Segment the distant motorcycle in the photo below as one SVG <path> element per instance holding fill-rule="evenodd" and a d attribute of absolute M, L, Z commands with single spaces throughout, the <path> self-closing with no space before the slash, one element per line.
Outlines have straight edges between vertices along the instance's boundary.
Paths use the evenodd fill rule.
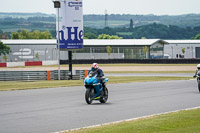
<path fill-rule="evenodd" d="M 200 91 L 200 70 L 199 73 L 198 71 L 194 77 L 198 78 L 197 79 L 198 87 L 199 93 Z"/>
<path fill-rule="evenodd" d="M 86 90 L 85 95 L 85 99 L 87 104 L 91 104 L 93 100 L 98 100 L 102 103 L 106 103 L 106 102 L 108 98 L 108 90 L 106 86 L 106 82 L 108 82 L 108 78 L 104 78 L 102 83 L 101 81 L 100 83 L 100 79 L 97 77 L 97 73 L 91 71 L 85 79 L 84 82 Z M 96 86 L 100 87 L 100 96 L 96 97 L 98 98 L 94 97 L 97 92 L 96 93 L 95 87 Z"/>

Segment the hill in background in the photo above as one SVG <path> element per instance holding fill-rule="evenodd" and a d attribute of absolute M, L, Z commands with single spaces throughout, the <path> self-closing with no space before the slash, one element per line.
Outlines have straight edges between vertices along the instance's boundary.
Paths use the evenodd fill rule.
<path fill-rule="evenodd" d="M 84 15 L 84 21 L 85 33 L 91 33 L 96 36 L 100 34 L 118 35 L 124 38 L 139 38 L 143 37 L 150 38 L 155 38 L 176 39 L 189 39 L 193 36 L 200 32 L 199 30 L 200 22 L 200 14 L 190 14 L 170 16 L 168 15 L 156 16 L 158 15 L 138 15 L 122 14 L 124 15 L 116 14 L 110 14 L 107 18 L 108 27 L 105 29 L 105 15 Z M 30 31 L 37 30 L 42 31 L 46 30 L 50 31 L 53 37 L 55 37 L 56 31 L 55 33 L 56 27 L 56 18 L 55 14 L 33 13 L 0 13 L 0 33 L 6 32 L 9 36 L 11 32 L 15 32 L 19 30 L 24 29 Z M 132 26 L 130 30 L 130 20 L 132 20 Z"/>

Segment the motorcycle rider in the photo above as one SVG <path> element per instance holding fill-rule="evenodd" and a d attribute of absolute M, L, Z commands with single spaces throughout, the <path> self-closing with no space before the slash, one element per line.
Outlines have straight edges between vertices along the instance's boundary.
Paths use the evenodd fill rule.
<path fill-rule="evenodd" d="M 197 77 L 197 74 L 200 73 L 200 64 L 198 64 L 197 67 L 197 69 L 194 76 L 193 75 L 194 78 Z"/>
<path fill-rule="evenodd" d="M 103 69 L 100 69 L 98 64 L 97 63 L 93 63 L 91 67 L 91 70 L 88 71 L 89 74 L 92 70 L 92 72 L 96 72 L 97 74 L 97 78 L 99 79 L 99 83 L 96 84 L 94 88 L 95 88 L 96 92 L 95 96 L 94 94 L 94 99 L 98 99 L 101 92 L 100 90 L 101 88 L 101 84 L 100 86 L 101 82 L 104 88 L 103 79 L 104 81 L 104 74 L 102 70 Z"/>

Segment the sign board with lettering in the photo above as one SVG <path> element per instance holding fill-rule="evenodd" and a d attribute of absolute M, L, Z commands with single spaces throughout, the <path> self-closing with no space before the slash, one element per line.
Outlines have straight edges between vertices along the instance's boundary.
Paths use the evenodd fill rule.
<path fill-rule="evenodd" d="M 82 0 L 59 0 L 60 2 L 61 7 L 59 8 L 57 8 L 57 24 L 56 22 L 57 28 L 55 29 L 58 29 L 58 20 L 59 22 L 59 43 L 60 49 L 64 50 L 67 49 L 79 49 L 83 48 L 83 21 L 82 4 Z M 57 38 L 58 40 L 58 37 Z M 58 46 L 57 47 L 58 49 Z"/>

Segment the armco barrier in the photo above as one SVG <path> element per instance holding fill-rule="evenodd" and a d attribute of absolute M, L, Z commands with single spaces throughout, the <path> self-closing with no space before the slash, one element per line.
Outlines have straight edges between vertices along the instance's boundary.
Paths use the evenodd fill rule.
<path fill-rule="evenodd" d="M 0 71 L 0 81 L 12 81 L 27 80 L 25 81 L 34 80 L 46 80 L 46 71 Z"/>
<path fill-rule="evenodd" d="M 200 59 L 93 59 L 89 60 L 72 60 L 72 63 L 75 64 L 91 64 L 95 62 L 95 63 L 104 64 L 126 63 L 135 63 L 152 64 L 198 64 L 200 63 Z M 68 60 L 62 60 L 61 59 L 60 64 L 68 64 Z"/>
<path fill-rule="evenodd" d="M 0 81 L 28 81 L 45 80 L 58 80 L 58 70 L 54 70 L 52 71 L 0 71 Z M 73 80 L 77 80 L 84 79 L 85 74 L 85 70 L 74 70 L 72 73 L 72 78 Z M 69 78 L 69 71 L 67 70 L 61 70 L 60 73 L 61 80 L 68 80 Z"/>

